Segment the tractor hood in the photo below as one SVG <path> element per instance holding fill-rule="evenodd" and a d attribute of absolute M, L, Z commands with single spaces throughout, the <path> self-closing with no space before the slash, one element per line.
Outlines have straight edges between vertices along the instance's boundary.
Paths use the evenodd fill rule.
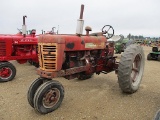
<path fill-rule="evenodd" d="M 45 34 L 47 35 L 40 35 L 39 40 L 38 38 L 38 43 L 41 44 L 46 44 L 50 43 L 63 44 L 65 45 L 65 51 L 68 51 L 83 50 L 100 49 L 104 49 L 106 46 L 107 38 L 106 40 L 105 36 L 85 36 L 69 35 L 64 35 L 60 34 L 56 35 L 51 35 Z"/>

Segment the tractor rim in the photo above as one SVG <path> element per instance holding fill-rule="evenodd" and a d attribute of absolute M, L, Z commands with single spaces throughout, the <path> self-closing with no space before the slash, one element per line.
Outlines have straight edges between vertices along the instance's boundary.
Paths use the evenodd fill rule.
<path fill-rule="evenodd" d="M 139 85 L 141 74 L 141 62 L 142 58 L 140 54 L 137 54 L 135 57 L 135 58 L 132 65 L 131 78 L 133 86 L 137 86 L 138 83 Z"/>
<path fill-rule="evenodd" d="M 8 67 L 4 67 L 0 69 L 0 78 L 3 79 L 8 79 L 12 74 L 12 70 Z"/>
<path fill-rule="evenodd" d="M 55 106 L 59 100 L 60 98 L 60 92 L 57 88 L 53 88 L 49 90 L 48 90 L 44 96 L 42 102 L 43 100 L 43 106 L 46 108 L 51 108 Z"/>

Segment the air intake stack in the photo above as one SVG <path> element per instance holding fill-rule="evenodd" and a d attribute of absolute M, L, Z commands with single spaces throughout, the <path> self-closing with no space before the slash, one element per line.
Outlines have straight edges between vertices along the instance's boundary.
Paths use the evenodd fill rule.
<path fill-rule="evenodd" d="M 27 18 L 26 14 L 24 17 L 23 15 L 23 22 L 22 29 L 22 33 L 25 38 L 26 35 L 26 29 L 25 18 Z"/>

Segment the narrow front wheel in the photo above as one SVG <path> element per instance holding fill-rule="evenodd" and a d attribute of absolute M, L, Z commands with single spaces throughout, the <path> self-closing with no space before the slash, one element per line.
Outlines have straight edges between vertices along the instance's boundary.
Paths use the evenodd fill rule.
<path fill-rule="evenodd" d="M 42 114 L 46 114 L 51 112 L 57 109 L 61 104 L 63 100 L 64 96 L 64 89 L 61 83 L 57 81 L 53 80 L 49 81 L 48 81 L 42 84 L 37 90 L 34 97 L 34 108 L 39 112 Z"/>
<path fill-rule="evenodd" d="M 34 80 L 30 86 L 28 90 L 27 97 L 28 103 L 32 106 L 30 107 L 34 107 L 34 101 L 33 103 L 34 96 L 38 88 L 46 81 L 45 78 L 39 78 L 35 80 Z"/>

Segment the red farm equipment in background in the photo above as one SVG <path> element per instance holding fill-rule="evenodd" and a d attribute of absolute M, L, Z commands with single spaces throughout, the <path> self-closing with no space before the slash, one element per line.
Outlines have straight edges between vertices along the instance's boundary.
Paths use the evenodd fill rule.
<path fill-rule="evenodd" d="M 31 30 L 29 34 L 25 34 L 28 32 L 26 31 L 25 18 L 28 16 L 23 16 L 23 20 L 22 31 L 18 31 L 20 32 L 14 35 L 4 34 L 0 34 L 0 82 L 4 82 L 12 80 L 15 76 L 16 74 L 16 70 L 15 66 L 11 63 L 8 61 L 15 60 L 21 64 L 28 62 L 33 65 L 37 67 L 39 65 L 38 63 L 37 50 L 37 46 L 38 36 L 34 35 L 36 34 L 36 30 L 35 29 Z"/>

